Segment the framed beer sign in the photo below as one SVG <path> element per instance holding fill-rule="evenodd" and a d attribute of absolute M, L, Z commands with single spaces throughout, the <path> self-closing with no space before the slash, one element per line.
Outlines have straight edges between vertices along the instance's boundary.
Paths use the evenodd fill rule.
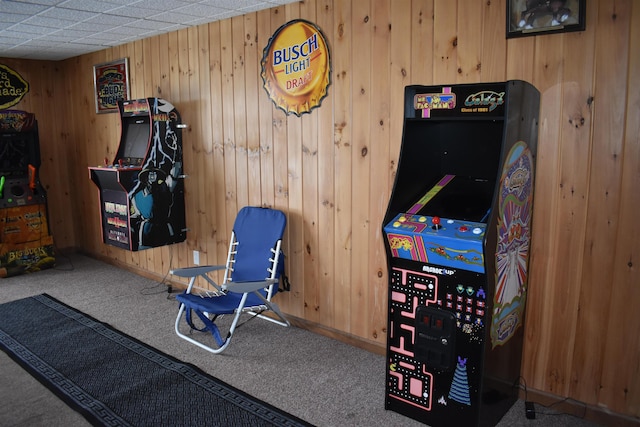
<path fill-rule="evenodd" d="M 125 58 L 93 66 L 94 88 L 96 99 L 96 113 L 110 113 L 119 111 L 117 103 L 120 100 L 128 100 L 130 96 L 129 78 L 128 71 L 128 59 Z"/>

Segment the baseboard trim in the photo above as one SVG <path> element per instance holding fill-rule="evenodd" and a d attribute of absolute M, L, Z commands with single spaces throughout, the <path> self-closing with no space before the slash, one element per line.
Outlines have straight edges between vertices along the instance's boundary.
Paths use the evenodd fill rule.
<path fill-rule="evenodd" d="M 361 337 L 354 336 L 340 331 L 299 318 L 287 314 L 287 318 L 293 326 L 310 331 L 319 335 L 325 336 L 355 347 L 368 351 L 375 354 L 384 355 L 386 354 L 386 344 L 366 340 Z"/>

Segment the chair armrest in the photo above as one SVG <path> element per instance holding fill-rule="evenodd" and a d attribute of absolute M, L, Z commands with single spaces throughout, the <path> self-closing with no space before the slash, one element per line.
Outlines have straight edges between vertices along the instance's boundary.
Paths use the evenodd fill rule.
<path fill-rule="evenodd" d="M 268 280 L 260 281 L 234 282 L 229 282 L 223 285 L 222 286 L 223 290 L 227 290 L 231 292 L 240 293 L 251 292 L 256 291 L 269 286 L 277 282 L 277 279 L 266 279 Z"/>
<path fill-rule="evenodd" d="M 170 270 L 170 274 L 180 277 L 193 277 L 206 274 L 213 271 L 225 269 L 225 266 L 221 265 L 210 265 L 208 266 L 198 266 L 182 268 L 174 269 Z"/>

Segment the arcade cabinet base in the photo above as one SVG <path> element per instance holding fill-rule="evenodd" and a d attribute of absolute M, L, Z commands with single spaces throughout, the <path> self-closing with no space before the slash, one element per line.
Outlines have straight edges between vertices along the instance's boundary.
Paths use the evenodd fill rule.
<path fill-rule="evenodd" d="M 55 258 L 53 240 L 53 236 L 50 235 L 34 241 L 21 243 L 0 243 L 0 278 L 5 278 L 47 269 L 55 266 Z"/>

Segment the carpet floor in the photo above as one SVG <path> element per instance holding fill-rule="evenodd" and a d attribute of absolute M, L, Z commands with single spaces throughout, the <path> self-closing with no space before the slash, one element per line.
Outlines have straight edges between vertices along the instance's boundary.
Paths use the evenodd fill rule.
<path fill-rule="evenodd" d="M 255 398 L 203 372 L 196 367 L 182 362 L 151 347 L 45 294 L 0 304 L 0 347 L 30 373 L 94 425 L 114 426 L 203 425 L 264 426 L 309 426 L 305 422 Z"/>

